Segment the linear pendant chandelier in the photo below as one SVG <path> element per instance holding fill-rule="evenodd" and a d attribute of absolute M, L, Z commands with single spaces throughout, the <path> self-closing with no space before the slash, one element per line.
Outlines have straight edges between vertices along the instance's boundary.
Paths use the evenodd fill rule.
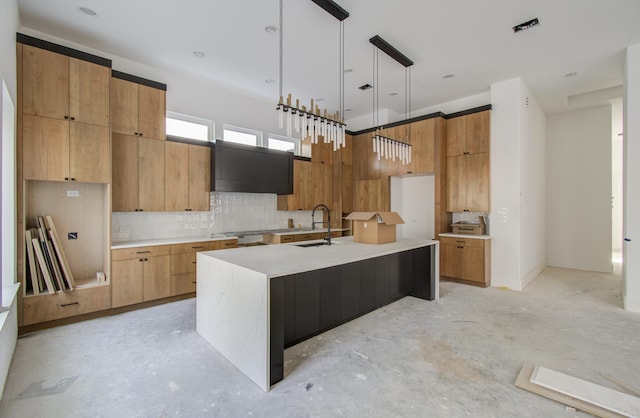
<path fill-rule="evenodd" d="M 378 35 L 376 35 L 369 40 L 374 46 L 374 82 L 373 113 L 374 135 L 372 136 L 373 144 L 373 152 L 377 154 L 378 161 L 382 158 L 395 160 L 399 159 L 403 165 L 410 164 L 411 162 L 412 145 L 410 144 L 381 134 L 383 127 L 379 125 L 378 116 L 378 108 L 379 104 L 378 95 L 379 90 L 378 75 L 378 50 L 382 51 L 405 67 L 405 119 L 409 119 L 410 115 L 410 68 L 414 62 L 408 58 Z"/>
<path fill-rule="evenodd" d="M 288 94 L 285 102 L 282 91 L 283 79 L 283 0 L 279 0 L 279 6 L 280 33 L 279 44 L 280 59 L 279 66 L 279 99 L 276 109 L 278 113 L 278 124 L 280 129 L 286 128 L 286 135 L 291 138 L 293 131 L 298 132 L 302 140 L 309 136 L 312 143 L 317 144 L 321 136 L 324 143 L 333 143 L 333 151 L 346 146 L 345 138 L 346 126 L 344 119 L 344 21 L 350 14 L 331 0 L 311 0 L 340 21 L 340 83 L 339 90 L 340 110 L 330 115 L 325 108 L 323 113 L 312 98 L 309 108 L 300 104 L 299 98 L 295 100 L 295 106 L 292 102 L 292 95 Z"/>

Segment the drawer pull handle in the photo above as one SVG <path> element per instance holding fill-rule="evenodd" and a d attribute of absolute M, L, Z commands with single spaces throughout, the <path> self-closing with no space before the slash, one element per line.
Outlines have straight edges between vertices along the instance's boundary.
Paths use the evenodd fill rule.
<path fill-rule="evenodd" d="M 150 251 L 140 251 L 136 252 L 136 254 L 147 254 L 152 252 Z"/>
<path fill-rule="evenodd" d="M 192 284 L 196 284 L 196 281 L 192 281 Z"/>
<path fill-rule="evenodd" d="M 190 248 L 195 249 L 205 248 L 203 247 L 205 246 L 193 246 Z"/>
<path fill-rule="evenodd" d="M 74 302 L 65 304 L 60 304 L 60 307 L 66 307 L 74 305 L 79 305 L 79 302 L 78 301 Z"/>
<path fill-rule="evenodd" d="M 194 261 L 193 260 L 192 264 L 196 264 L 198 262 Z"/>

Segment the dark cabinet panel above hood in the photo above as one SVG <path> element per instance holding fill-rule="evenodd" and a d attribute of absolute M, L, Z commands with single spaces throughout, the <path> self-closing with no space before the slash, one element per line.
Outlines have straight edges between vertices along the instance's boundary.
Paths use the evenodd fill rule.
<path fill-rule="evenodd" d="M 225 142 L 217 139 L 214 149 L 212 176 L 212 191 L 231 192 L 293 194 L 293 154 L 289 152 Z"/>

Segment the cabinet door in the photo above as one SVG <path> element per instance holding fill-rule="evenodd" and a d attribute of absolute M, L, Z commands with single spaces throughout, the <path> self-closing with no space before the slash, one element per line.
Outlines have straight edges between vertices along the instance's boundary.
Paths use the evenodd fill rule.
<path fill-rule="evenodd" d="M 150 257 L 146 258 L 143 264 L 143 282 L 142 286 L 143 294 L 143 301 L 146 301 L 158 299 L 170 296 L 171 291 L 170 278 L 170 256 L 166 255 L 167 256 Z"/>
<path fill-rule="evenodd" d="M 110 68 L 74 58 L 69 58 L 69 71 L 70 87 L 69 92 L 70 112 L 70 116 L 75 122 L 79 122 L 107 127 L 109 126 L 109 107 L 110 91 L 109 93 L 111 73 Z"/>
<path fill-rule="evenodd" d="M 23 45 L 22 62 L 22 103 L 23 113 L 39 116 L 61 119 L 69 116 L 69 58 L 64 55 L 27 45 Z"/>
<path fill-rule="evenodd" d="M 196 292 L 196 273 L 185 273 L 179 274 L 171 275 L 171 296 L 179 295 L 183 294 Z"/>
<path fill-rule="evenodd" d="M 111 280 L 112 302 L 112 307 L 119 307 L 142 302 L 143 261 L 144 262 L 142 258 L 124 260 L 112 262 L 112 276 Z"/>
<path fill-rule="evenodd" d="M 109 128 L 105 126 L 92 125 L 81 123 L 71 122 L 69 134 L 69 175 L 72 180 L 80 182 L 97 183 L 110 183 L 110 164 L 111 162 L 109 150 Z"/>
<path fill-rule="evenodd" d="M 375 259 L 367 259 L 369 260 L 364 260 L 358 263 L 359 269 L 359 279 L 360 297 L 359 302 L 360 310 L 360 314 L 368 313 L 376 308 L 376 272 L 377 264 Z"/>
<path fill-rule="evenodd" d="M 461 278 L 462 274 L 462 265 L 464 261 L 463 259 L 462 246 L 450 245 L 440 245 L 441 253 L 441 262 L 440 271 L 441 275 L 454 278 Z"/>
<path fill-rule="evenodd" d="M 341 270 L 345 267 L 341 266 L 335 266 L 320 270 L 320 329 L 326 329 L 335 326 L 340 323 L 342 316 L 342 301 Z"/>
<path fill-rule="evenodd" d="M 460 278 L 476 282 L 483 283 L 485 282 L 484 271 L 484 248 L 473 246 L 465 246 L 462 250 L 464 253 L 463 262 L 461 266 L 461 271 Z"/>
<path fill-rule="evenodd" d="M 410 136 L 410 142 L 412 146 L 412 159 L 408 169 L 413 173 L 418 174 L 433 173 L 435 169 L 435 153 L 434 149 L 435 141 L 435 119 L 432 118 L 417 122 L 411 123 Z"/>
<path fill-rule="evenodd" d="M 322 200 L 318 203 L 323 203 L 330 207 L 331 210 L 335 208 L 334 202 L 333 189 L 333 166 L 326 164 L 322 164 Z"/>
<path fill-rule="evenodd" d="M 23 179 L 40 180 L 63 181 L 69 179 L 69 122 L 62 119 L 56 119 L 34 116 L 24 114 L 23 119 Z"/>
<path fill-rule="evenodd" d="M 350 264 L 343 265 L 340 271 L 341 295 L 341 320 L 344 321 L 357 317 L 360 313 L 360 269 L 357 263 L 348 263 Z"/>
<path fill-rule="evenodd" d="M 110 89 L 110 98 L 111 124 L 112 132 L 117 133 L 137 136 L 138 132 L 138 84 L 116 78 L 111 78 Z"/>
<path fill-rule="evenodd" d="M 467 156 L 462 154 L 461 156 L 449 157 L 447 159 L 447 212 L 461 212 L 467 209 Z"/>
<path fill-rule="evenodd" d="M 142 85 L 138 85 L 138 129 L 139 135 L 144 137 L 162 140 L 166 140 L 166 91 Z"/>
<path fill-rule="evenodd" d="M 488 153 L 490 150 L 490 111 L 487 110 L 482 112 L 474 113 L 466 116 L 466 150 L 469 154 L 484 153 Z"/>
<path fill-rule="evenodd" d="M 308 209 L 313 209 L 317 204 L 324 203 L 323 183 L 324 175 L 324 164 L 320 163 L 312 163 L 311 176 L 311 184 L 312 198 L 310 207 L 305 208 Z"/>
<path fill-rule="evenodd" d="M 342 213 L 349 213 L 354 211 L 353 200 L 353 169 L 352 165 L 342 164 L 342 177 L 341 181 L 342 191 Z"/>
<path fill-rule="evenodd" d="M 189 161 L 188 165 L 189 171 L 189 183 L 188 187 L 189 193 L 189 197 L 188 208 L 193 211 L 209 211 L 210 207 L 211 162 L 211 148 L 205 146 L 189 145 Z"/>
<path fill-rule="evenodd" d="M 165 141 L 161 141 L 154 139 L 142 138 L 138 138 L 138 171 L 139 187 L 138 200 L 139 204 L 138 209 L 145 211 L 165 211 L 164 198 L 164 188 L 165 178 L 164 173 Z"/>
<path fill-rule="evenodd" d="M 171 254 L 171 274 L 194 273 L 196 272 L 196 252 L 190 252 L 192 253 L 176 254 Z"/>
<path fill-rule="evenodd" d="M 466 205 L 465 209 L 478 212 L 489 212 L 489 179 L 490 175 L 489 168 L 489 153 L 480 153 L 478 154 L 472 154 L 465 156 L 466 160 Z"/>
<path fill-rule="evenodd" d="M 305 210 L 311 210 L 313 207 L 313 195 L 312 172 L 312 163 L 300 161 L 294 161 L 294 170 L 295 168 L 295 163 L 298 162 L 298 171 L 299 179 L 294 181 L 299 184 L 299 191 L 298 204 L 300 209 Z"/>
<path fill-rule="evenodd" d="M 138 173 L 138 138 L 133 136 L 117 134 L 112 134 L 112 212 L 132 212 L 138 208 L 138 192 L 139 188 Z"/>
<path fill-rule="evenodd" d="M 465 116 L 454 118 L 447 120 L 447 157 L 463 155 L 467 150 L 466 140 L 467 134 L 467 128 L 466 119 Z"/>
<path fill-rule="evenodd" d="M 165 145 L 165 210 L 170 211 L 186 211 L 189 207 L 189 173 L 191 169 L 189 165 L 189 145 L 175 142 L 167 141 Z"/>

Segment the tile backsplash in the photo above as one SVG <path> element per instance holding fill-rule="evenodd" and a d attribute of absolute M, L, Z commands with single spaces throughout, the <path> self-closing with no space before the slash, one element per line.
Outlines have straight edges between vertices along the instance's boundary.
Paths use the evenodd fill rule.
<path fill-rule="evenodd" d="M 311 221 L 311 211 L 277 211 L 277 195 L 273 194 L 212 192 L 210 196 L 211 200 L 211 209 L 207 212 L 142 212 L 112 213 L 112 242 L 135 240 L 194 237 L 206 236 L 216 233 L 268 229 L 277 229 L 286 228 L 289 217 L 293 219 L 295 226 L 301 225 L 309 228 Z"/>

